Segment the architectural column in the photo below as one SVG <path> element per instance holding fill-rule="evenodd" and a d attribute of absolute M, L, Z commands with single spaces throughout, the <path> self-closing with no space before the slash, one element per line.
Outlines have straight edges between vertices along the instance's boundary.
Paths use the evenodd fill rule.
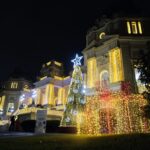
<path fill-rule="evenodd" d="M 4 96 L 0 97 L 0 109 L 3 110 L 5 100 L 5 96 L 3 95 Z"/>
<path fill-rule="evenodd" d="M 51 105 L 55 105 L 54 96 L 55 98 L 54 89 L 54 85 L 53 84 L 49 84 L 49 93 L 48 104 Z"/>
<path fill-rule="evenodd" d="M 65 105 L 65 88 L 59 88 L 58 91 L 58 104 L 61 104 Z"/>

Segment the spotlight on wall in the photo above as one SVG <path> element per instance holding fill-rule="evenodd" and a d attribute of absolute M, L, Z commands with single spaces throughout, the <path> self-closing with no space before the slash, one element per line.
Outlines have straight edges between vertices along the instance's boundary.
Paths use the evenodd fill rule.
<path fill-rule="evenodd" d="M 32 90 L 32 98 L 35 98 L 37 95 L 37 91 L 36 90 Z"/>
<path fill-rule="evenodd" d="M 20 101 L 22 102 L 25 98 L 25 94 L 24 94 L 20 96 Z"/>

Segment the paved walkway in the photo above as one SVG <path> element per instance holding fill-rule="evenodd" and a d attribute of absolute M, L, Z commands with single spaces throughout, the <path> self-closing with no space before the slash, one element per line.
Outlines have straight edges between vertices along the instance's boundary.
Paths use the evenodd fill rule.
<path fill-rule="evenodd" d="M 18 137 L 31 136 L 35 135 L 35 133 L 19 132 L 4 132 L 0 133 L 0 138 L 4 138 L 13 137 Z"/>

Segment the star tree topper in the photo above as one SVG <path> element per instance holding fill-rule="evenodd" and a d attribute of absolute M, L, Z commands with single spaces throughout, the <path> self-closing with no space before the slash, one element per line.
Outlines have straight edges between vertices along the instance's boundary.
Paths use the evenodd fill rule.
<path fill-rule="evenodd" d="M 79 57 L 77 53 L 75 59 L 74 59 L 70 61 L 74 63 L 74 68 L 76 66 L 80 66 L 81 64 L 81 59 L 84 57 L 82 56 Z"/>

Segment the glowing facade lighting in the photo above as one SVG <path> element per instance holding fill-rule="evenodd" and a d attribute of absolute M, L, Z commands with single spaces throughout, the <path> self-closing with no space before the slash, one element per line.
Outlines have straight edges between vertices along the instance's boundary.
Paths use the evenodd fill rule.
<path fill-rule="evenodd" d="M 4 105 L 6 96 L 4 94 L 1 98 L 0 96 L 0 110 L 3 110 Z"/>
<path fill-rule="evenodd" d="M 47 76 L 43 76 L 45 77 L 40 78 L 40 80 L 43 80 L 47 78 Z"/>
<path fill-rule="evenodd" d="M 54 85 L 53 84 L 49 84 L 49 97 L 48 104 L 53 105 L 55 105 L 54 94 Z"/>
<path fill-rule="evenodd" d="M 136 22 L 137 21 L 130 21 L 132 22 L 127 21 L 127 28 L 128 34 L 132 34 L 130 33 L 135 34 L 139 34 L 137 33 L 142 34 L 142 30 L 141 23 L 140 21 Z"/>
<path fill-rule="evenodd" d="M 101 32 L 103 33 L 100 33 L 99 38 L 102 39 L 104 39 L 102 38 L 106 35 L 105 32 Z"/>
<path fill-rule="evenodd" d="M 124 80 L 124 74 L 123 69 L 122 56 L 120 48 L 116 48 L 109 51 L 109 66 L 110 78 L 110 82 L 112 83 L 122 81 Z"/>
<path fill-rule="evenodd" d="M 136 22 L 134 21 L 131 22 L 132 32 L 133 34 L 137 34 L 138 33 L 137 26 Z"/>
<path fill-rule="evenodd" d="M 77 133 L 82 134 L 96 135 L 105 134 L 121 134 L 136 133 L 140 133 L 144 132 L 145 133 L 150 131 L 149 128 L 150 123 L 148 119 L 144 118 L 142 115 L 141 107 L 142 107 L 146 104 L 146 100 L 145 99 L 144 100 L 142 95 L 138 94 L 129 94 L 127 95 L 123 92 L 115 92 L 109 91 L 109 95 L 108 97 L 104 99 L 102 95 L 104 95 L 103 94 L 92 96 L 87 96 L 86 101 L 87 101 L 85 110 L 83 114 L 84 122 L 77 128 L 79 132 Z"/>
<path fill-rule="evenodd" d="M 94 57 L 87 60 L 87 87 L 90 88 L 94 87 L 95 85 L 96 78 L 97 68 L 96 58 Z"/>
<path fill-rule="evenodd" d="M 138 25 L 139 33 L 142 34 L 142 31 L 141 22 L 138 21 Z"/>
<path fill-rule="evenodd" d="M 46 63 L 48 67 L 51 63 L 51 61 L 50 61 Z"/>
<path fill-rule="evenodd" d="M 102 72 L 101 70 L 100 77 L 100 87 L 101 89 L 108 88 L 109 84 L 109 75 L 107 70 L 103 70 Z"/>
<path fill-rule="evenodd" d="M 18 87 L 18 82 L 12 82 L 11 85 L 12 90 L 13 89 L 17 89 Z"/>
<path fill-rule="evenodd" d="M 127 28 L 128 34 L 131 34 L 131 30 L 130 23 L 131 22 L 127 21 Z"/>
<path fill-rule="evenodd" d="M 58 105 L 63 104 L 64 101 L 63 97 L 64 98 L 63 94 L 64 96 L 64 89 L 63 88 L 59 88 L 58 91 L 58 100 L 57 104 L 60 104 Z"/>
<path fill-rule="evenodd" d="M 59 62 L 55 61 L 54 62 L 57 66 L 61 66 L 63 65 Z"/>

